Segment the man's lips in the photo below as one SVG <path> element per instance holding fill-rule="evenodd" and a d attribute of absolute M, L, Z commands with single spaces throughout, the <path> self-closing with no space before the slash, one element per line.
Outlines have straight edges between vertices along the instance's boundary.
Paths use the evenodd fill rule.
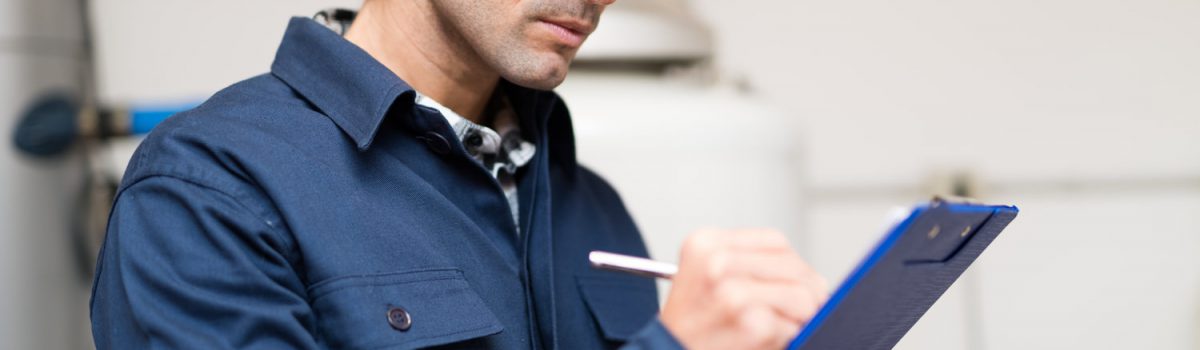
<path fill-rule="evenodd" d="M 563 27 L 577 33 L 579 33 L 585 36 L 591 33 L 595 29 L 594 25 L 586 21 L 569 17 L 559 17 L 555 18 L 541 18 L 542 21 Z"/>
<path fill-rule="evenodd" d="M 567 46 L 576 48 L 580 46 L 589 34 L 594 30 L 594 26 L 582 21 L 571 19 L 541 19 L 539 22 L 556 36 L 560 42 Z"/>

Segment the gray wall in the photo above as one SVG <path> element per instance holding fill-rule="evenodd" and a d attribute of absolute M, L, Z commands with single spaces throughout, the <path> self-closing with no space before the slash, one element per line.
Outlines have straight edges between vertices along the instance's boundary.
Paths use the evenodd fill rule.
<path fill-rule="evenodd" d="M 83 328 L 87 323 L 86 299 L 89 282 L 77 269 L 77 261 L 70 248 L 67 214 L 80 183 L 80 168 L 77 156 L 44 160 L 25 157 L 15 150 L 10 137 L 18 116 L 34 97 L 49 89 L 74 90 L 78 84 L 80 41 L 79 12 L 75 1 L 57 0 L 10 0 L 0 2 L 0 129 L 3 140 L 0 144 L 0 282 L 0 343 L 0 349 L 62 349 L 83 348 L 90 342 Z"/>

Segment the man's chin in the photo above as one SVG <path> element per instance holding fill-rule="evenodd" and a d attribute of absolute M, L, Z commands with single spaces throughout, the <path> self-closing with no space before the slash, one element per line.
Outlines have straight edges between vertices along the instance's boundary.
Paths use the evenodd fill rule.
<path fill-rule="evenodd" d="M 561 60 L 558 62 L 540 64 L 536 67 L 528 67 L 529 69 L 515 71 L 502 75 L 505 79 L 517 85 L 533 89 L 542 90 L 551 90 L 561 84 L 565 79 L 568 71 L 569 61 L 565 60 Z"/>
<path fill-rule="evenodd" d="M 550 79 L 544 79 L 523 81 L 509 80 L 513 83 L 528 88 L 538 90 L 548 91 L 552 90 L 561 84 L 565 79 L 565 74 L 561 77 Z"/>

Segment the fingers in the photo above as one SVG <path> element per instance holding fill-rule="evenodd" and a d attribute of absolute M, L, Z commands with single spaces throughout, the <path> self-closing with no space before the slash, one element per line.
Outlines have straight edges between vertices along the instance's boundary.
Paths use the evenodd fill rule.
<path fill-rule="evenodd" d="M 792 321 L 785 319 L 775 323 L 773 342 L 768 344 L 768 348 L 775 349 L 783 349 L 801 332 L 804 323 Z"/>
<path fill-rule="evenodd" d="M 824 301 L 821 293 L 802 283 L 769 283 L 752 280 L 741 279 L 724 281 L 717 289 L 717 300 L 723 302 L 728 312 L 737 314 L 752 309 L 763 308 L 771 311 L 779 317 L 790 322 L 800 324 L 807 323 L 819 310 Z"/>
<path fill-rule="evenodd" d="M 688 238 L 681 252 L 680 265 L 661 315 L 664 325 L 689 348 L 727 349 L 732 348 L 775 349 L 784 348 L 799 332 L 801 327 L 815 315 L 828 297 L 829 285 L 792 248 L 783 234 L 772 230 L 754 230 L 722 231 L 710 230 L 695 233 Z"/>
<path fill-rule="evenodd" d="M 792 248 L 783 234 L 775 230 L 763 229 L 754 230 L 724 231 L 707 230 L 698 232 L 688 239 L 690 244 L 685 245 L 684 255 L 688 255 L 688 248 L 697 248 L 693 253 L 706 261 L 702 263 L 707 266 L 707 277 L 713 280 L 724 278 L 750 277 L 771 281 L 804 281 L 820 292 L 815 294 L 823 301 L 831 291 L 828 281 L 808 265 Z"/>
<path fill-rule="evenodd" d="M 743 336 L 738 347 L 752 349 L 782 349 L 800 332 L 802 324 L 782 318 L 768 309 L 762 308 L 752 308 L 740 314 L 735 326 Z"/>
<path fill-rule="evenodd" d="M 789 251 L 782 253 L 744 252 L 727 251 L 715 253 L 706 260 L 708 278 L 718 280 L 725 278 L 741 278 L 746 277 L 769 281 L 775 281 L 782 282 L 808 280 L 818 285 L 814 287 L 824 288 L 824 280 L 796 254 Z"/>
<path fill-rule="evenodd" d="M 758 281 L 747 281 L 731 288 L 735 288 L 748 295 L 737 297 L 745 300 L 750 300 L 749 305 L 740 311 L 741 319 L 739 323 L 751 343 L 757 345 L 751 347 L 762 349 L 782 349 L 798 335 L 803 325 L 808 323 L 820 308 L 820 304 L 814 301 L 813 291 L 800 285 L 756 282 Z"/>

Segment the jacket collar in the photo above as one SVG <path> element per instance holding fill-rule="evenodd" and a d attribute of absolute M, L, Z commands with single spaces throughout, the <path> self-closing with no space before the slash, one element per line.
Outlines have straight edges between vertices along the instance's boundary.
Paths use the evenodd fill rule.
<path fill-rule="evenodd" d="M 403 94 L 413 95 L 413 89 L 362 49 L 309 18 L 293 17 L 290 22 L 271 68 L 273 74 L 290 86 L 315 106 L 349 136 L 360 150 L 366 150 L 370 145 L 391 105 Z"/>
<path fill-rule="evenodd" d="M 369 149 L 385 118 L 399 101 L 412 107 L 415 94 L 413 88 L 360 48 L 329 29 L 308 18 L 292 17 L 271 68 L 272 73 L 296 91 L 328 117 L 346 134 L 350 137 L 360 151 Z M 502 80 L 498 88 L 506 94 L 516 111 L 523 130 L 529 130 L 540 152 L 547 151 L 554 160 L 575 166 L 574 140 L 569 116 L 565 106 L 554 92 L 529 89 Z M 412 108 L 402 110 L 408 119 L 412 117 Z M 413 125 L 408 121 L 401 121 L 406 125 Z"/>

